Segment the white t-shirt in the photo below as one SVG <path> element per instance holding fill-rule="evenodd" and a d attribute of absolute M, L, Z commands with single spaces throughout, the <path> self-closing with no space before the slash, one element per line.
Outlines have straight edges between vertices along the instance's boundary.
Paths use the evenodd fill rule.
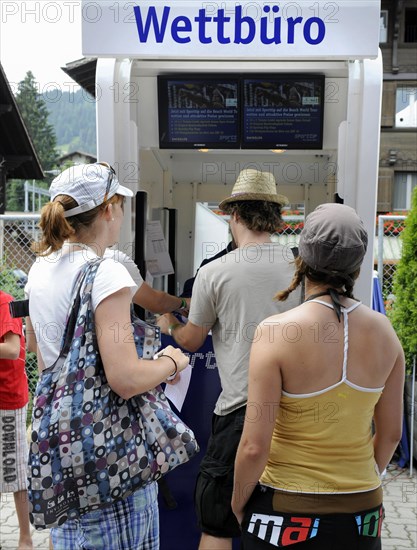
<path fill-rule="evenodd" d="M 103 258 L 111 258 L 115 261 L 120 263 L 126 268 L 139 289 L 144 281 L 137 266 L 131 257 L 127 255 L 123 252 L 117 249 L 107 248 L 104 254 Z"/>
<path fill-rule="evenodd" d="M 60 251 L 45 257 L 38 257 L 29 272 L 25 292 L 29 302 L 30 317 L 35 333 L 41 355 L 46 367 L 51 366 L 59 355 L 66 321 L 71 303 L 72 290 L 78 273 L 88 260 L 92 260 L 96 256 L 92 250 L 72 250 L 66 251 L 64 247 L 64 253 Z M 104 255 L 105 260 L 100 264 L 94 282 L 92 292 L 92 302 L 94 311 L 103 299 L 123 288 L 130 288 L 132 298 L 138 288 L 143 281 L 135 264 L 130 258 L 121 252 L 108 249 Z M 130 276 L 129 270 L 135 277 Z"/>

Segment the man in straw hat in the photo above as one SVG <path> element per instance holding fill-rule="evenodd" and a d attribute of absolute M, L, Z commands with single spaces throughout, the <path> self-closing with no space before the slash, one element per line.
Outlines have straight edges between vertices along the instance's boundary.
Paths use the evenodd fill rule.
<path fill-rule="evenodd" d="M 299 304 L 299 297 L 293 295 L 290 302 L 285 304 L 275 302 L 273 298 L 277 290 L 288 286 L 293 276 L 292 252 L 279 244 L 271 242 L 271 236 L 282 223 L 281 206 L 289 201 L 284 196 L 277 194 L 275 179 L 272 173 L 245 168 L 239 175 L 230 196 L 220 203 L 220 208 L 230 216 L 230 229 L 236 244 L 236 249 L 199 269 L 194 286 L 192 302 L 187 324 L 181 326 L 176 318 L 169 314 L 162 316 L 158 322 L 165 333 L 170 334 L 181 347 L 193 352 L 202 346 L 208 333 L 212 331 L 213 343 L 222 389 L 215 407 L 211 435 L 205 456 L 202 461 L 196 486 L 195 501 L 199 525 L 202 531 L 200 550 L 232 549 L 232 537 L 240 536 L 239 526 L 232 513 L 230 504 L 232 491 L 234 460 L 242 429 L 246 408 L 248 367 L 251 344 L 256 338 L 256 327 L 267 316 L 284 311 Z"/>

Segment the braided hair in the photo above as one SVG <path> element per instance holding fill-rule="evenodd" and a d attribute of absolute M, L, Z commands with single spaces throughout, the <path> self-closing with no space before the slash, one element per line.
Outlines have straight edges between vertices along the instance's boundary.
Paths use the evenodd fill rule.
<path fill-rule="evenodd" d="M 340 295 L 350 298 L 355 299 L 353 295 L 353 288 L 356 280 L 359 275 L 359 268 L 354 272 L 349 274 L 341 273 L 327 273 L 315 270 L 306 264 L 302 258 L 299 255 L 295 260 L 295 272 L 292 280 L 288 288 L 279 292 L 275 295 L 275 299 L 279 301 L 285 301 L 288 297 L 302 282 L 305 277 L 314 282 L 322 284 L 326 284 L 335 289 L 338 289 Z"/>

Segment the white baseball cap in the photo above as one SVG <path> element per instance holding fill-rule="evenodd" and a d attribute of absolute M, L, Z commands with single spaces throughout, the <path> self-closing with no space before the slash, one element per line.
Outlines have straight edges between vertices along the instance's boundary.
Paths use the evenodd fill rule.
<path fill-rule="evenodd" d="M 106 163 L 95 163 L 93 164 L 84 164 L 73 166 L 65 170 L 61 173 L 53 180 L 49 190 L 52 202 L 59 195 L 66 195 L 72 197 L 78 204 L 78 206 L 64 212 L 64 217 L 70 217 L 94 209 L 116 194 L 128 197 L 133 197 L 133 191 L 120 184 L 112 167 Z"/>

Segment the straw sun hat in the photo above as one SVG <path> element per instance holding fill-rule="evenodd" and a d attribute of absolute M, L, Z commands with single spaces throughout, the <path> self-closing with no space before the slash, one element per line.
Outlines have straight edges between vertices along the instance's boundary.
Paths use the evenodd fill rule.
<path fill-rule="evenodd" d="M 243 169 L 240 173 L 233 188 L 231 196 L 225 199 L 219 204 L 219 208 L 223 210 L 226 205 L 232 202 L 257 200 L 276 203 L 283 205 L 288 204 L 288 198 L 277 193 L 275 178 L 272 173 L 268 172 L 259 171 L 255 169 Z"/>

